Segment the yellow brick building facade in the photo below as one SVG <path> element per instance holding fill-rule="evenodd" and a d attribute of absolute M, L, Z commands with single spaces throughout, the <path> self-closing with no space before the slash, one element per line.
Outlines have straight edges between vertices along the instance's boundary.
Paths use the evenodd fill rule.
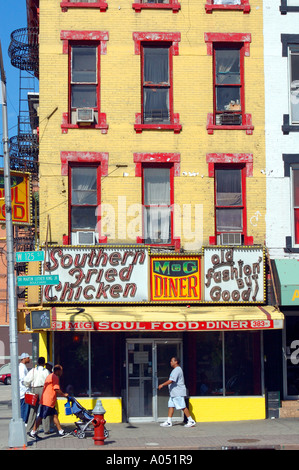
<path fill-rule="evenodd" d="M 212 0 L 152 3 L 104 2 L 39 1 L 39 60 L 40 98 L 39 115 L 40 223 L 41 245 L 47 244 L 47 259 L 51 268 L 48 273 L 56 274 L 55 259 L 66 272 L 83 247 L 75 248 L 70 228 L 70 168 L 74 163 L 83 167 L 98 161 L 101 169 L 100 200 L 103 208 L 98 249 L 108 250 L 114 247 L 115 253 L 147 247 L 149 264 L 139 279 L 150 290 L 157 281 L 150 261 L 155 254 L 159 269 L 179 269 L 184 260 L 196 262 L 200 279 L 195 285 L 190 280 L 188 295 L 185 280 L 169 281 L 173 296 L 166 302 L 154 302 L 152 297 L 137 299 L 120 299 L 114 289 L 117 302 L 91 297 L 92 284 L 85 302 L 75 301 L 76 295 L 71 284 L 45 289 L 41 304 L 52 311 L 52 327 L 40 333 L 40 352 L 69 369 L 63 385 L 71 384 L 89 405 L 100 395 L 110 404 L 106 419 L 116 422 L 123 420 L 160 420 L 167 415 L 167 393 L 159 395 L 156 385 L 169 374 L 170 356 L 181 355 L 183 363 L 191 413 L 196 421 L 263 419 L 265 415 L 265 389 L 261 347 L 264 331 L 282 328 L 282 317 L 267 304 L 265 281 L 266 265 L 264 249 L 266 199 L 263 58 L 263 16 L 261 0 L 241 0 L 239 5 L 214 5 Z M 146 246 L 142 230 L 143 168 L 151 163 L 160 168 L 170 165 L 174 172 L 173 183 L 174 224 L 170 244 Z M 70 118 L 71 63 L 71 47 L 100 42 L 97 59 L 100 64 L 100 104 L 97 126 L 80 126 Z M 163 47 L 170 44 L 169 86 L 173 95 L 170 124 L 160 123 L 148 126 L 142 116 L 142 88 L 153 84 L 142 84 L 143 62 L 142 48 Z M 243 221 L 241 246 L 220 246 L 215 229 L 215 173 L 218 168 L 242 168 L 243 200 L 246 216 Z M 217 48 L 238 51 L 240 80 L 232 84 L 241 90 L 241 121 L 226 124 L 214 116 L 214 74 Z M 251 298 L 225 286 L 227 272 L 221 272 L 221 280 L 215 273 L 223 256 L 230 267 L 233 255 L 235 264 L 241 255 L 243 265 L 238 265 L 242 285 Z M 211 271 L 215 280 L 214 297 L 205 297 Z M 246 366 L 250 369 L 250 384 L 245 385 Z M 113 254 L 112 265 L 124 254 Z M 96 267 L 88 250 L 90 267 Z M 31 294 L 28 290 L 28 304 L 32 306 Z M 207 259 L 211 257 L 212 264 L 209 272 Z M 201 291 L 194 299 L 195 286 Z M 100 377 L 95 388 L 95 375 Z M 216 299 L 220 287 L 222 297 Z M 231 105 L 240 106 L 238 100 Z"/>

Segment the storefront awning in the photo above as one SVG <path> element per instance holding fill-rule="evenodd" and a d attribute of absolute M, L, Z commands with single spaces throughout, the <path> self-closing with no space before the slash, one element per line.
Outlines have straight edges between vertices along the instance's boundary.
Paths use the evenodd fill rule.
<path fill-rule="evenodd" d="M 278 309 L 272 306 L 227 306 L 229 305 L 178 307 L 154 306 L 80 306 L 67 306 L 52 308 L 52 330 L 57 331 L 88 330 L 93 331 L 152 331 L 160 332 L 189 331 L 212 331 L 282 329 L 284 316 Z"/>
<path fill-rule="evenodd" d="M 299 306 L 299 260 L 295 259 L 276 259 L 275 264 L 277 273 L 276 277 L 278 290 L 278 295 L 280 299 L 280 304 L 287 306 Z"/>

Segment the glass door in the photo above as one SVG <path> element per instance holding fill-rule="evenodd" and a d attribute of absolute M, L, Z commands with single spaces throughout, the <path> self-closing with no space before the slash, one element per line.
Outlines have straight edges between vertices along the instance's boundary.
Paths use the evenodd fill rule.
<path fill-rule="evenodd" d="M 285 315 L 284 340 L 284 399 L 298 399 L 299 395 L 299 315 Z"/>
<path fill-rule="evenodd" d="M 127 340 L 126 362 L 127 368 L 127 410 L 129 421 L 159 421 L 165 419 L 168 413 L 168 401 L 169 395 L 167 386 L 158 392 L 158 385 L 168 380 L 171 370 L 170 361 L 173 356 L 182 357 L 182 344 L 180 340 L 147 340 L 138 339 L 134 340 Z M 174 415 L 174 419 L 182 419 L 182 413 L 176 411 Z"/>

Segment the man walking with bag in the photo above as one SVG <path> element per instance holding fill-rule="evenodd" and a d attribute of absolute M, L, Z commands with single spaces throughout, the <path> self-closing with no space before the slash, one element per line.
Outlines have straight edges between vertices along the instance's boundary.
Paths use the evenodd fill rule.
<path fill-rule="evenodd" d="M 38 395 L 38 399 L 36 404 L 30 406 L 30 410 L 28 419 L 27 424 L 27 431 L 30 432 L 34 425 L 36 418 L 40 400 L 42 394 L 45 381 L 50 372 L 44 368 L 45 362 L 45 357 L 39 357 L 37 363 L 37 368 L 32 368 L 25 378 L 24 383 L 26 386 L 31 388 L 31 392 Z M 50 427 L 49 423 L 50 423 L 49 419 L 43 421 L 44 431 L 49 432 Z"/>

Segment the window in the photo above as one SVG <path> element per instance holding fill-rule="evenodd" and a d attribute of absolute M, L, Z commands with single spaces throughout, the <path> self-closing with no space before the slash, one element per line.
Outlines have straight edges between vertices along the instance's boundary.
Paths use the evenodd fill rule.
<path fill-rule="evenodd" d="M 172 171 L 172 167 L 166 167 L 164 164 L 163 167 L 153 167 L 147 165 L 143 167 L 143 233 L 144 243 L 148 244 L 163 245 L 171 243 L 172 225 L 172 211 L 173 197 L 171 185 L 171 181 L 173 177 Z"/>
<path fill-rule="evenodd" d="M 243 13 L 249 13 L 250 9 L 249 0 L 206 0 L 206 6 L 205 4 L 206 12 L 208 13 L 212 13 L 214 9 L 215 10 L 243 10 Z"/>
<path fill-rule="evenodd" d="M 214 177 L 215 207 L 215 236 L 210 236 L 210 244 L 227 245 L 233 244 L 237 245 L 244 244 L 246 245 L 253 244 L 253 237 L 247 235 L 246 195 L 246 177 L 252 176 L 252 166 L 253 158 L 252 154 L 207 154 L 207 161 L 209 164 L 209 176 Z"/>
<path fill-rule="evenodd" d="M 70 129 L 75 128 L 92 128 L 101 129 L 102 133 L 107 133 L 108 126 L 106 122 L 106 114 L 100 112 L 100 59 L 101 55 L 106 53 L 106 42 L 108 39 L 108 32 L 61 31 L 61 38 L 63 41 L 63 52 L 68 54 L 69 62 L 69 75 L 68 112 L 63 114 L 62 132 L 65 133 Z"/>
<path fill-rule="evenodd" d="M 180 249 L 180 238 L 174 236 L 174 223 L 173 219 L 174 203 L 174 177 L 180 175 L 180 155 L 170 153 L 156 154 L 134 153 L 135 171 L 135 176 L 142 177 L 142 198 L 143 216 L 142 237 L 137 237 L 137 243 L 143 243 L 155 245 L 171 245 L 175 247 L 175 251 Z"/>
<path fill-rule="evenodd" d="M 202 332 L 196 336 L 196 347 L 194 353 L 196 360 L 197 379 L 196 386 L 195 395 L 202 396 L 227 396 L 240 395 L 245 396 L 262 394 L 262 389 L 261 350 L 260 346 L 261 332 L 256 331 L 252 332 L 247 332 Z"/>
<path fill-rule="evenodd" d="M 177 13 L 180 10 L 181 6 L 178 0 L 137 0 L 136 2 L 132 4 L 132 8 L 137 12 L 139 12 L 143 9 L 169 9 L 173 11 L 173 13 Z"/>
<path fill-rule="evenodd" d="M 292 201 L 293 219 L 293 223 L 294 243 L 295 245 L 299 245 L 299 166 L 297 166 L 292 168 Z"/>
<path fill-rule="evenodd" d="M 288 12 L 299 12 L 299 1 L 297 0 L 281 0 L 281 3 L 280 10 L 282 14 L 286 14 Z"/>
<path fill-rule="evenodd" d="M 289 58 L 290 70 L 289 74 L 290 78 L 290 101 L 291 123 L 294 124 L 299 124 L 299 45 L 296 47 L 291 47 L 289 51 Z"/>
<path fill-rule="evenodd" d="M 108 175 L 108 154 L 104 153 L 90 152 L 61 152 L 61 175 L 68 176 L 69 184 L 69 231 L 70 237 L 64 237 L 64 243 L 69 244 L 82 244 L 107 243 L 107 237 L 101 235 L 101 224 L 99 207 L 101 203 L 101 177 Z"/>
<path fill-rule="evenodd" d="M 103 0 L 62 0 L 60 4 L 62 11 L 64 12 L 68 11 L 68 8 L 96 8 L 100 10 L 101 11 L 105 11 L 108 7 L 107 3 Z"/>
<path fill-rule="evenodd" d="M 172 65 L 173 55 L 178 53 L 177 41 L 181 39 L 179 33 L 134 33 L 133 35 L 135 42 L 135 53 L 141 54 L 141 113 L 136 113 L 136 122 L 134 128 L 139 133 L 146 129 L 164 129 L 172 130 L 176 133 L 180 132 L 179 115 L 174 113 L 173 106 L 173 69 Z M 175 38 L 175 45 L 173 40 Z"/>
<path fill-rule="evenodd" d="M 208 114 L 208 118 L 207 129 L 209 134 L 213 134 L 215 129 L 245 129 L 247 134 L 252 134 L 253 128 L 251 124 L 251 115 L 245 113 L 245 95 L 244 72 L 244 56 L 249 54 L 249 43 L 251 39 L 250 35 L 235 34 L 229 35 L 218 33 L 206 33 L 205 36 L 208 48 L 208 52 L 213 58 L 213 92 L 214 112 Z"/>

